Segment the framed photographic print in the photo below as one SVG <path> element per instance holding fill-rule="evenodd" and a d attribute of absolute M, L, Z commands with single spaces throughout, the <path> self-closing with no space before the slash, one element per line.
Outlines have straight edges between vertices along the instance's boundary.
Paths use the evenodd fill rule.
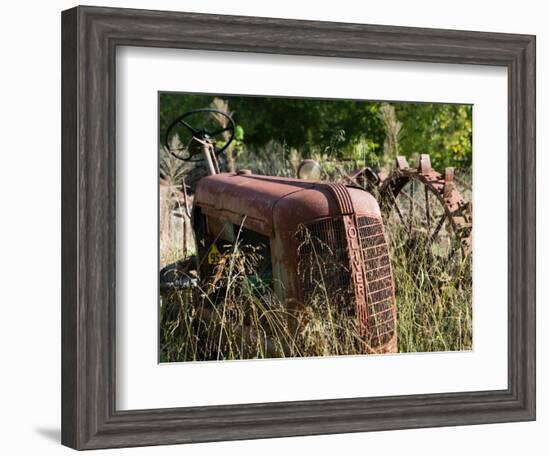
<path fill-rule="evenodd" d="M 77 449 L 89 449 L 533 420 L 535 416 L 535 40 L 534 36 L 90 7 L 79 7 L 62 12 L 62 443 Z"/>

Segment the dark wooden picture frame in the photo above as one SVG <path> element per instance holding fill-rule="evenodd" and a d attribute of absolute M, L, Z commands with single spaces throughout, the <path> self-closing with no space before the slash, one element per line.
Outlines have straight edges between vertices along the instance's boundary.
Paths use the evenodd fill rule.
<path fill-rule="evenodd" d="M 382 26 L 91 7 L 78 7 L 62 12 L 62 443 L 76 449 L 87 449 L 323 434 L 535 420 L 535 36 Z M 115 404 L 115 231 L 115 52 L 117 46 L 136 46 L 299 55 L 500 66 L 508 69 L 508 388 L 503 390 L 382 397 L 142 410 L 117 411 Z"/>

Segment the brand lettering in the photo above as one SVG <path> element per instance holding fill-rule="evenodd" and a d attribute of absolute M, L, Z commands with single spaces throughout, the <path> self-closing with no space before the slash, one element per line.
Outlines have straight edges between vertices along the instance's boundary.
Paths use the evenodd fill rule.
<path fill-rule="evenodd" d="M 360 332 L 362 336 L 366 336 L 366 288 L 363 270 L 361 247 L 360 241 L 358 237 L 358 232 L 352 218 L 346 218 L 348 245 L 349 249 L 350 259 L 356 297 L 357 313 L 359 324 Z"/>

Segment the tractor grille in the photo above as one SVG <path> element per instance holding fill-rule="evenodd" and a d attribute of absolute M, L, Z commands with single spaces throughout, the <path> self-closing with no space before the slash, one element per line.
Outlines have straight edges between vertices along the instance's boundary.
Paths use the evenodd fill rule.
<path fill-rule="evenodd" d="M 363 256 L 367 286 L 367 299 L 368 313 L 367 326 L 369 345 L 374 348 L 378 347 L 387 343 L 392 339 L 395 331 L 395 309 L 393 279 L 390 260 L 383 227 L 382 220 L 365 216 L 361 216 L 357 218 L 357 223 Z"/>
<path fill-rule="evenodd" d="M 306 227 L 302 227 L 297 231 L 298 249 L 298 274 L 302 282 L 304 294 L 304 301 L 310 305 L 320 299 L 328 299 L 337 306 L 338 310 L 351 316 L 354 308 L 352 284 L 350 278 L 349 260 L 343 220 L 339 218 L 333 218 L 310 224 Z"/>
<path fill-rule="evenodd" d="M 340 317 L 353 317 L 355 322 L 357 316 L 355 291 L 351 276 L 350 259 L 343 218 L 332 218 L 313 223 L 299 229 L 297 233 L 298 247 L 298 274 L 302 282 L 305 303 L 314 306 L 318 300 L 328 299 Z M 381 219 L 364 216 L 358 216 L 357 221 L 358 235 L 364 263 L 363 268 L 366 280 L 367 302 L 366 341 L 371 348 L 375 349 L 389 342 L 393 337 L 395 330 L 395 310 L 393 280 L 389 255 Z"/>

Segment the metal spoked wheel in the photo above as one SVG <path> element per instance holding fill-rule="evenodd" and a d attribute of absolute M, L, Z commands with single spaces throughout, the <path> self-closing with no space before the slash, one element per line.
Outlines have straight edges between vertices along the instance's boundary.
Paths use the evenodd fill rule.
<path fill-rule="evenodd" d="M 421 155 L 418 168 L 411 168 L 404 157 L 397 157 L 396 162 L 396 171 L 380 182 L 379 190 L 382 208 L 388 228 L 393 231 L 390 236 L 394 245 L 405 249 L 409 252 L 430 253 L 431 257 L 449 264 L 458 264 L 471 253 L 471 233 L 472 225 L 471 204 L 465 201 L 454 182 L 454 168 L 447 168 L 443 175 L 433 170 L 428 155 Z"/>

